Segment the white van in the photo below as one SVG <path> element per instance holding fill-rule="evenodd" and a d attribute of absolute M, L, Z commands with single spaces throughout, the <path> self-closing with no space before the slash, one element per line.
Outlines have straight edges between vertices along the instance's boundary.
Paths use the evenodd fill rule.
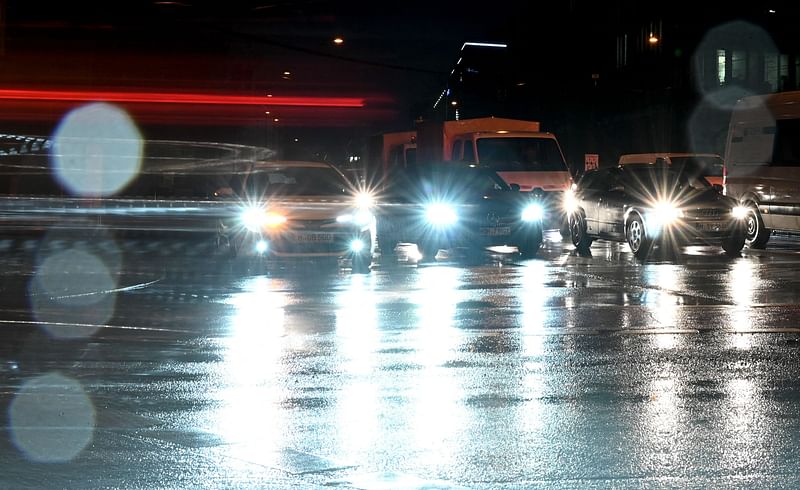
<path fill-rule="evenodd" d="M 738 199 L 750 208 L 751 212 L 747 219 L 747 240 L 751 248 L 763 248 L 769 239 L 772 230 L 800 231 L 800 91 L 795 91 L 762 96 L 745 97 L 738 102 L 732 114 L 728 134 L 725 155 L 726 172 L 724 182 L 725 194 Z"/>

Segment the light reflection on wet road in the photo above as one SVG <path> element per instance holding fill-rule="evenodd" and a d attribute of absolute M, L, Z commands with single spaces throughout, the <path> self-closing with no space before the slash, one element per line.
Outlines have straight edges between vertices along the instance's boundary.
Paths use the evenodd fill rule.
<path fill-rule="evenodd" d="M 101 266 L 102 283 L 113 283 L 113 316 L 103 325 L 85 298 L 76 303 L 51 299 L 86 295 L 91 273 L 82 287 L 65 285 L 61 296 L 29 288 L 31 279 L 58 285 L 58 271 L 36 274 L 25 247 L 3 255 L 2 347 L 3 409 L 8 413 L 33 401 L 53 408 L 36 415 L 8 417 L 0 445 L 0 479 L 14 487 L 258 487 L 454 488 L 639 486 L 797 486 L 800 474 L 795 462 L 800 454 L 799 322 L 800 244 L 778 239 L 770 251 L 748 251 L 733 261 L 711 249 L 690 249 L 675 260 L 635 261 L 625 246 L 595 244 L 592 257 L 580 257 L 552 234 L 539 259 L 487 263 L 476 267 L 451 262 L 416 268 L 384 264 L 365 277 L 315 265 L 248 271 L 199 254 L 181 253 L 151 258 L 123 241 L 110 248 L 125 263 L 112 279 Z M 59 407 L 81 407 L 88 396 L 95 415 L 65 417 Z M 52 323 L 62 310 L 70 325 L 57 325 L 64 335 L 52 336 Z M 106 261 L 100 245 L 84 244 L 78 248 Z M 24 449 L 35 443 L 37 459 Z M 84 447 L 64 447 L 78 439 Z"/>

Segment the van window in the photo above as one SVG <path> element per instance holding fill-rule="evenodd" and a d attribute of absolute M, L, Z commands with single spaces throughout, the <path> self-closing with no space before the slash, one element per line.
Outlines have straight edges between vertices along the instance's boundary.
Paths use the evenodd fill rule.
<path fill-rule="evenodd" d="M 800 119 L 793 119 L 789 120 L 780 120 L 776 121 L 776 130 L 772 161 L 771 166 L 800 166 Z"/>

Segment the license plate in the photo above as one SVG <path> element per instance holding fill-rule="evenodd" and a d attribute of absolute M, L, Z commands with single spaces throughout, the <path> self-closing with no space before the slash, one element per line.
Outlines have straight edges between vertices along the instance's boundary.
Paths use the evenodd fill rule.
<path fill-rule="evenodd" d="M 329 243 L 333 241 L 333 234 L 327 233 L 314 233 L 312 234 L 297 234 L 292 237 L 295 242 L 302 243 Z"/>
<path fill-rule="evenodd" d="M 720 232 L 720 225 L 715 223 L 695 223 L 694 226 L 697 231 L 710 232 Z"/>
<path fill-rule="evenodd" d="M 481 234 L 485 236 L 505 236 L 511 234 L 511 227 L 493 227 L 491 228 L 481 228 Z"/>

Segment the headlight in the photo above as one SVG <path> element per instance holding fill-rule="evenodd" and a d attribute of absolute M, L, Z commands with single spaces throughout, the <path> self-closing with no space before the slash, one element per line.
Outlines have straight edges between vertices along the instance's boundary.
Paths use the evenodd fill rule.
<path fill-rule="evenodd" d="M 370 193 L 365 191 L 361 191 L 355 196 L 356 206 L 360 208 L 366 209 L 372 207 L 375 203 L 374 196 Z"/>
<path fill-rule="evenodd" d="M 370 224 L 374 218 L 372 214 L 365 210 L 361 210 L 356 212 L 352 213 L 345 214 L 337 216 L 336 221 L 340 223 L 353 223 L 360 226 L 364 226 Z"/>
<path fill-rule="evenodd" d="M 242 212 L 241 218 L 242 224 L 249 230 L 255 232 L 259 232 L 265 227 L 274 228 L 282 225 L 288 220 L 285 216 L 279 213 L 269 212 L 262 208 L 249 208 Z"/>
<path fill-rule="evenodd" d="M 669 224 L 684 216 L 683 211 L 676 207 L 674 203 L 663 202 L 655 205 L 649 215 L 651 223 L 660 226 Z"/>
<path fill-rule="evenodd" d="M 744 206 L 735 206 L 731 209 L 731 213 L 734 218 L 739 219 L 745 219 L 749 212 L 748 208 Z"/>
<path fill-rule="evenodd" d="M 438 226 L 446 226 L 454 224 L 458 221 L 458 215 L 454 208 L 450 205 L 442 203 L 435 203 L 427 206 L 425 214 L 427 220 L 430 224 Z"/>
<path fill-rule="evenodd" d="M 241 223 L 249 230 L 255 232 L 260 231 L 263 226 L 263 222 L 265 215 L 265 210 L 261 208 L 248 208 L 241 213 Z"/>
<path fill-rule="evenodd" d="M 563 207 L 565 212 L 569 214 L 573 214 L 578 208 L 578 202 L 574 190 L 571 188 L 564 192 L 563 201 Z"/>
<path fill-rule="evenodd" d="M 521 219 L 526 222 L 530 222 L 539 221 L 544 217 L 544 209 L 540 204 L 536 203 L 531 203 L 526 206 L 523 210 L 521 214 Z"/>
<path fill-rule="evenodd" d="M 350 250 L 355 253 L 359 253 L 363 251 L 365 247 L 365 246 L 364 242 L 360 239 L 354 239 L 350 242 L 349 246 Z"/>

